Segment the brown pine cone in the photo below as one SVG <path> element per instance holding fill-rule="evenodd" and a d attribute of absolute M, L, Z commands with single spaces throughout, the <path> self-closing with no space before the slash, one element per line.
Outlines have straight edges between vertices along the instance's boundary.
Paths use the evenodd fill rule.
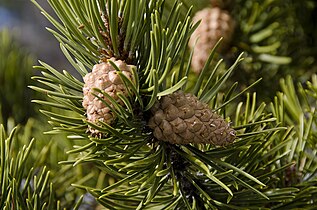
<path fill-rule="evenodd" d="M 195 73 L 200 73 L 212 49 L 222 36 L 223 38 L 222 43 L 218 48 L 218 52 L 223 52 L 228 46 L 232 38 L 234 30 L 234 22 L 228 12 L 217 7 L 212 8 L 207 8 L 197 12 L 193 18 L 193 22 L 197 22 L 201 19 L 201 22 L 197 29 L 193 33 L 189 41 L 189 47 L 191 48 L 195 47 L 192 62 L 192 67 Z M 196 39 L 197 42 L 195 46 Z"/>
<path fill-rule="evenodd" d="M 83 93 L 84 95 L 82 104 L 86 111 L 87 115 L 87 119 L 89 122 L 96 123 L 100 121 L 110 124 L 114 121 L 115 117 L 114 113 L 112 113 L 108 106 L 105 104 L 93 94 L 97 95 L 108 103 L 112 106 L 111 103 L 104 95 L 93 90 L 93 88 L 97 88 L 104 91 L 108 94 L 121 105 L 123 106 L 124 104 L 117 95 L 119 92 L 128 97 L 128 92 L 123 82 L 113 66 L 108 62 L 104 62 L 99 64 L 94 65 L 92 72 L 89 73 L 83 78 L 85 83 L 83 89 Z M 133 81 L 133 75 L 131 69 L 133 65 L 127 65 L 124 61 L 118 60 L 114 58 L 109 59 L 113 61 L 126 77 Z M 89 127 L 89 131 L 95 135 L 99 132 Z"/>
<path fill-rule="evenodd" d="M 197 97 L 188 93 L 186 94 L 180 91 L 179 91 L 163 97 L 152 107 L 151 111 L 153 115 L 150 119 L 148 125 L 153 131 L 154 136 L 159 140 L 169 142 L 173 144 L 183 144 L 196 143 L 213 144 L 219 146 L 224 146 L 233 142 L 236 137 L 235 132 L 225 120 L 217 114 L 211 110 L 207 104 L 199 101 Z"/>

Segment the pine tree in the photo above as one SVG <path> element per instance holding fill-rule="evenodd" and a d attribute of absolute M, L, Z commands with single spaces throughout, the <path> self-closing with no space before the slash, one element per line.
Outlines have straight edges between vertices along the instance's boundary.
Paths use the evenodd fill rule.
<path fill-rule="evenodd" d="M 238 55 L 230 67 L 225 70 L 223 59 L 217 60 L 221 41 L 217 42 L 208 55 L 199 75 L 193 73 L 191 67 L 194 50 L 187 47 L 191 36 L 200 23 L 192 22 L 192 7 L 186 8 L 179 2 L 142 0 L 138 1 L 130 0 L 123 1 L 111 0 L 68 1 L 48 0 L 58 18 L 54 19 L 36 1 L 32 0 L 56 29 L 47 29 L 59 40 L 61 49 L 79 75 L 71 75 L 67 70 L 59 71 L 42 61 L 36 68 L 40 70 L 42 75 L 32 77 L 38 82 L 30 88 L 47 95 L 44 99 L 35 100 L 42 108 L 53 128 L 48 134 L 67 134 L 75 147 L 67 153 L 72 157 L 61 164 L 96 168 L 111 177 L 107 179 L 100 178 L 104 183 L 97 186 L 89 182 L 75 183 L 74 187 L 88 191 L 105 209 L 274 209 L 311 208 L 316 202 L 316 154 L 314 101 L 317 91 L 316 76 L 313 76 L 306 89 L 301 85 L 297 93 L 290 78 L 281 81 L 282 91 L 269 106 L 257 102 L 257 94 L 247 92 L 259 82 L 240 85 L 230 79 L 235 69 L 243 63 L 244 55 Z M 43 183 L 39 195 L 34 194 L 34 200 L 26 199 L 28 209 L 45 208 L 47 201 L 41 197 L 47 184 Z M 2 133 L 2 142 L 9 141 Z M 9 168 L 1 171 L 8 172 Z"/>

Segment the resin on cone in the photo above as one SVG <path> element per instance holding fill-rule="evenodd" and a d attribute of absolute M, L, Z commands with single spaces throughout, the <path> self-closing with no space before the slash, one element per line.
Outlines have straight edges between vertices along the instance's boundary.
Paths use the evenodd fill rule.
<path fill-rule="evenodd" d="M 96 123 L 100 121 L 110 124 L 114 121 L 116 117 L 109 107 L 101 100 L 94 95 L 97 95 L 105 101 L 109 105 L 112 107 L 110 100 L 102 94 L 97 92 L 92 89 L 96 88 L 105 92 L 113 98 L 116 102 L 122 106 L 124 105 L 123 101 L 117 95 L 119 92 L 125 96 L 128 96 L 128 91 L 125 85 L 120 77 L 117 73 L 116 69 L 108 62 L 102 62 L 102 63 L 94 65 L 92 72 L 88 73 L 83 79 L 84 79 L 83 95 L 84 94 L 82 105 L 86 109 L 87 119 L 89 122 Z M 127 78 L 133 82 L 132 65 L 128 65 L 123 61 L 112 58 L 110 59 L 116 65 Z M 89 127 L 89 131 L 93 134 L 99 134 L 95 129 Z"/>
<path fill-rule="evenodd" d="M 178 90 L 177 92 L 164 96 L 158 101 L 154 105 L 151 110 L 152 114 L 148 124 L 153 131 L 154 137 L 159 140 L 169 142 L 173 144 L 185 144 L 194 143 L 213 144 L 219 146 L 225 146 L 233 142 L 236 137 L 235 130 L 231 128 L 229 123 L 219 115 L 212 111 L 206 103 L 199 101 L 197 97 L 188 93 L 186 94 Z"/>
<path fill-rule="evenodd" d="M 192 67 L 195 73 L 200 73 L 204 65 L 208 58 L 211 51 L 220 38 L 223 37 L 223 40 L 218 48 L 218 52 L 223 52 L 228 46 L 232 38 L 234 30 L 234 23 L 229 13 L 228 12 L 217 7 L 212 8 L 207 8 L 197 12 L 193 18 L 193 22 L 195 23 L 201 20 L 200 24 L 191 36 L 189 43 L 190 49 L 195 47 L 192 60 Z"/>

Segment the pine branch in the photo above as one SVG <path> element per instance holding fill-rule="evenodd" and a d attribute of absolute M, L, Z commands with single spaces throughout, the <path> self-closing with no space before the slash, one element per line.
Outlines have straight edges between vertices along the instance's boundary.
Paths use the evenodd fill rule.
<path fill-rule="evenodd" d="M 166 11 L 164 1 L 75 1 L 62 2 L 55 0 L 49 0 L 51 5 L 60 20 L 55 20 L 34 1 L 46 17 L 50 20 L 57 30 L 51 30 L 61 44 L 61 49 L 74 67 L 84 79 L 84 83 L 65 71 L 61 73 L 43 62 L 36 68 L 41 70 L 42 76 L 33 77 L 39 84 L 30 88 L 48 95 L 49 100 L 35 100 L 46 108 L 42 112 L 49 117 L 49 121 L 53 128 L 50 134 L 67 133 L 71 139 L 78 143 L 73 150 L 68 152 L 76 157 L 61 163 L 74 165 L 89 164 L 97 167 L 114 178 L 115 182 L 107 186 L 91 187 L 87 183 L 73 184 L 77 188 L 87 190 L 105 207 L 111 209 L 242 209 L 277 208 L 289 205 L 299 199 L 302 205 L 311 205 L 302 192 L 306 191 L 313 192 L 312 182 L 303 186 L 290 184 L 289 186 L 281 184 L 284 175 L 292 164 L 291 154 L 298 153 L 298 148 L 290 148 L 294 135 L 293 130 L 280 121 L 283 106 L 276 105 L 277 111 L 273 113 L 268 112 L 265 103 L 257 105 L 256 94 L 247 94 L 245 101 L 235 105 L 232 101 L 258 82 L 253 83 L 245 90 L 234 94 L 238 83 L 227 84 L 234 68 L 242 61 L 242 55 L 238 57 L 229 69 L 221 72 L 219 68 L 221 61 L 211 64 L 217 46 L 212 51 L 198 80 L 190 71 L 191 60 L 186 59 L 186 54 L 192 60 L 186 44 L 197 25 L 191 22 L 191 8 L 182 16 L 178 0 L 172 8 L 173 14 Z M 161 107 L 162 114 L 171 115 L 162 111 L 163 100 L 169 100 L 180 89 L 194 94 L 184 96 L 191 103 L 200 104 L 202 110 L 209 110 L 217 120 L 226 124 L 211 134 L 220 136 L 231 127 L 224 118 L 229 119 L 235 109 L 235 118 L 231 117 L 236 134 L 229 133 L 236 138 L 234 143 L 227 145 L 197 144 L 198 134 L 193 136 L 194 140 L 188 144 L 177 144 L 169 139 L 161 139 L 149 122 L 155 114 L 154 107 Z M 104 116 L 94 121 L 88 118 L 90 114 L 94 116 L 103 108 L 113 117 L 108 123 Z M 109 91 L 105 88 L 99 88 L 95 81 L 106 81 L 121 91 Z M 98 110 L 90 112 L 83 103 L 87 98 L 95 100 L 93 108 L 100 106 Z M 50 106 L 65 111 L 61 113 L 57 110 L 50 110 Z M 98 71 L 106 72 L 102 78 Z M 93 78 L 90 85 L 89 77 Z M 216 125 L 211 123 L 208 128 Z M 190 81 L 196 82 L 193 86 Z"/>
<path fill-rule="evenodd" d="M 20 139 L 16 139 L 17 133 L 17 128 L 13 129 L 8 137 L 2 125 L 1 126 L 0 132 L 1 148 L 1 161 L 0 166 L 1 170 L 0 181 L 1 188 L 0 205 L 1 209 L 41 209 L 45 208 L 50 209 L 62 208 L 60 201 L 52 200 L 55 195 L 53 184 L 49 181 L 51 173 L 47 169 L 46 167 L 37 167 L 37 165 L 32 165 L 35 167 L 29 168 L 30 160 L 32 162 L 31 155 L 36 140 L 32 139 L 29 144 L 22 147 L 17 151 L 14 148 Z M 80 204 L 81 200 L 78 200 L 77 206 Z"/>

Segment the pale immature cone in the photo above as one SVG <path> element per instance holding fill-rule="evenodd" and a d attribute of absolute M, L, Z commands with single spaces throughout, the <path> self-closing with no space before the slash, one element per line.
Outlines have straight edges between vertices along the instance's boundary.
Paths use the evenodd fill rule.
<path fill-rule="evenodd" d="M 155 103 L 151 110 L 152 114 L 148 124 L 151 129 L 153 129 L 153 134 L 156 139 L 169 142 L 173 144 L 185 144 L 194 143 L 213 144 L 219 146 L 225 146 L 231 143 L 235 140 L 236 136 L 235 130 L 231 128 L 229 123 L 219 115 L 212 111 L 206 103 L 199 101 L 197 97 L 188 93 L 186 94 L 180 91 L 178 91 L 163 97 Z"/>
<path fill-rule="evenodd" d="M 218 52 L 224 51 L 228 46 L 232 38 L 234 30 L 234 22 L 228 12 L 219 8 L 218 6 L 213 8 L 206 8 L 202 10 L 197 12 L 193 18 L 193 22 L 195 23 L 201 20 L 200 24 L 197 28 L 192 34 L 188 44 L 191 49 L 195 47 L 194 51 L 191 65 L 194 72 L 198 74 L 200 73 L 211 51 L 220 38 L 223 37 L 221 44 L 218 48 Z M 195 46 L 196 39 L 197 42 Z"/>
<path fill-rule="evenodd" d="M 86 109 L 87 119 L 89 122 L 96 123 L 100 121 L 110 124 L 113 122 L 116 117 L 114 113 L 110 110 L 108 106 L 104 103 L 97 97 L 92 94 L 97 95 L 113 107 L 109 99 L 107 99 L 104 95 L 93 90 L 95 88 L 99 89 L 105 92 L 111 96 L 117 103 L 123 106 L 124 105 L 123 101 L 116 94 L 120 92 L 120 93 L 128 97 L 128 91 L 126 87 L 120 77 L 117 73 L 114 67 L 108 62 L 104 62 L 99 64 L 94 65 L 92 72 L 88 73 L 83 79 L 84 79 L 83 95 L 84 94 L 82 105 Z M 112 58 L 108 60 L 113 61 L 115 65 L 119 68 L 126 77 L 133 82 L 132 65 L 128 65 L 123 61 Z M 93 134 L 97 134 L 99 132 L 89 126 L 89 131 Z"/>

